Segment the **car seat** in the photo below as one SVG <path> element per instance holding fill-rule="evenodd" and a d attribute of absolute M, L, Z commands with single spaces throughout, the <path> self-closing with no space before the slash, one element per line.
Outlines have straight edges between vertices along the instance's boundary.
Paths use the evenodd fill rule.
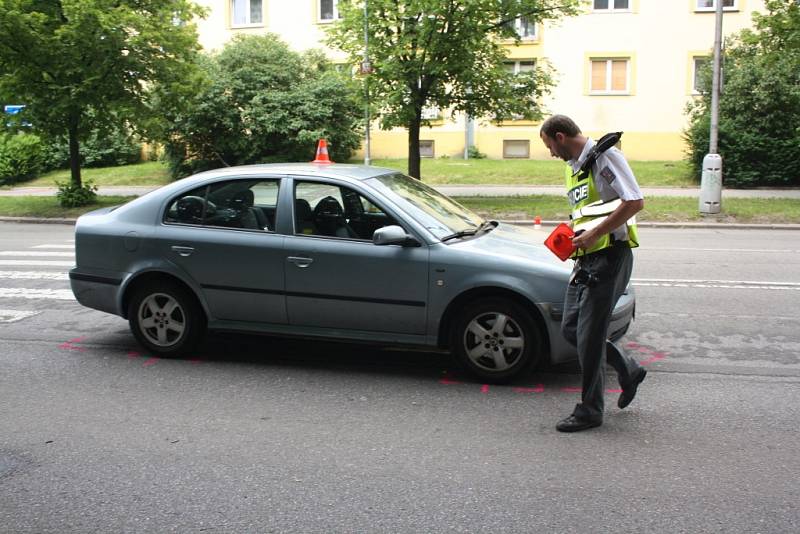
<path fill-rule="evenodd" d="M 231 197 L 230 206 L 238 212 L 238 218 L 241 228 L 267 230 L 268 224 L 263 212 L 254 206 L 254 192 L 250 189 L 244 189 L 236 193 Z"/>
<path fill-rule="evenodd" d="M 317 234 L 317 229 L 314 223 L 312 210 L 308 201 L 301 198 L 295 199 L 295 231 L 297 234 L 312 235 Z"/>
<path fill-rule="evenodd" d="M 328 196 L 321 199 L 314 208 L 313 219 L 320 235 L 335 237 L 350 238 L 354 238 L 359 237 L 347 223 L 342 206 L 337 199 L 331 196 Z"/>

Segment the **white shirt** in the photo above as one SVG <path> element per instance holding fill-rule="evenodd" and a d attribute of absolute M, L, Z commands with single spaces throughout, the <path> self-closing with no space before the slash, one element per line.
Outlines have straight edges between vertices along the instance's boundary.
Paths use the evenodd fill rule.
<path fill-rule="evenodd" d="M 623 154 L 615 147 L 611 147 L 598 157 L 592 169 L 592 174 L 597 191 L 603 201 L 610 201 L 619 198 L 625 201 L 639 200 L 644 198 L 633 173 Z M 597 143 L 589 137 L 578 159 L 567 161 L 574 173 L 580 168 L 592 147 Z M 627 227 L 623 224 L 612 232 L 617 240 L 628 240 Z"/>

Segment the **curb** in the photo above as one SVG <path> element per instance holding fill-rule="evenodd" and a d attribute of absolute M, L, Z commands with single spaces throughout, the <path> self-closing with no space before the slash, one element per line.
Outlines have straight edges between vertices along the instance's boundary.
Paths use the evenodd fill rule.
<path fill-rule="evenodd" d="M 77 219 L 59 218 L 47 218 L 25 217 L 18 217 L 0 216 L 0 222 L 19 223 L 46 224 L 65 224 L 74 225 Z"/>
<path fill-rule="evenodd" d="M 769 230 L 800 230 L 800 224 L 766 224 L 695 222 L 646 222 L 639 221 L 636 226 L 647 228 L 665 228 L 678 229 L 682 228 L 693 229 L 738 229 Z M 17 223 L 48 224 L 57 224 L 74 225 L 77 219 L 57 218 L 14 217 L 0 216 L 0 222 Z M 497 222 L 522 226 L 534 226 L 534 222 L 530 220 L 500 220 Z M 564 221 L 542 221 L 540 225 L 554 227 Z"/>

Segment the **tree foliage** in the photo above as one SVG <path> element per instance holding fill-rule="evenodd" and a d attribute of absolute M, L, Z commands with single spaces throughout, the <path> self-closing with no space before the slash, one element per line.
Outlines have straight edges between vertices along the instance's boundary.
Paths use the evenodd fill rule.
<path fill-rule="evenodd" d="M 535 119 L 541 116 L 540 99 L 552 85 L 550 70 L 543 64 L 531 72 L 514 75 L 506 69 L 507 50 L 502 43 L 512 41 L 519 42 L 519 37 L 513 27 L 515 19 L 522 17 L 534 24 L 576 13 L 579 2 L 575 0 L 370 0 L 368 6 L 369 58 L 374 72 L 365 78 L 382 128 L 405 127 L 409 133 L 409 174 L 419 178 L 419 128 L 430 123 L 422 118 L 422 109 L 432 106 L 455 113 L 463 112 L 471 116 L 502 120 L 514 115 Z M 361 0 L 339 0 L 338 5 L 342 19 L 331 27 L 328 43 L 348 53 L 353 64 L 360 64 L 364 53 L 364 12 Z"/>
<path fill-rule="evenodd" d="M 744 30 L 727 43 L 724 59 L 724 83 L 719 106 L 719 151 L 723 158 L 724 181 L 727 186 L 740 187 L 775 185 L 800 185 L 800 175 L 793 167 L 793 163 L 800 160 L 800 4 L 783 0 L 766 0 L 766 14 L 756 13 L 753 18 L 753 29 Z M 701 98 L 689 106 L 690 124 L 685 133 L 689 149 L 688 155 L 698 179 L 701 173 L 702 161 L 709 148 L 711 80 L 710 70 L 704 76 L 706 90 Z"/>
<path fill-rule="evenodd" d="M 199 48 L 193 20 L 205 12 L 190 0 L 0 0 L 0 92 L 27 106 L 21 115 L 36 131 L 48 137 L 66 136 L 69 140 L 72 186 L 80 187 L 80 142 L 90 131 L 110 126 L 119 117 L 124 117 L 134 125 L 145 122 L 152 109 L 148 104 L 148 87 L 154 83 L 177 84 L 186 79 L 194 65 L 193 58 Z"/>
<path fill-rule="evenodd" d="M 318 139 L 328 139 L 331 157 L 338 161 L 347 160 L 360 143 L 358 121 L 360 115 L 354 85 L 350 79 L 336 71 L 319 51 L 311 51 L 301 54 L 292 51 L 273 34 L 257 36 L 238 36 L 226 45 L 220 53 L 203 58 L 201 62 L 204 78 L 198 78 L 190 93 L 186 92 L 179 101 L 165 106 L 166 124 L 162 134 L 173 175 L 178 176 L 201 170 L 233 165 L 279 161 L 308 161 L 313 159 Z M 166 97 L 174 95 L 174 91 L 167 91 Z"/>

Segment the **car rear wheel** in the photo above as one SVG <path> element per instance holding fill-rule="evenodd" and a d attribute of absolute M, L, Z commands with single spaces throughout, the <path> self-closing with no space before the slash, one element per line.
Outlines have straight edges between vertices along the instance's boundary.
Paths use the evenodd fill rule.
<path fill-rule="evenodd" d="M 185 288 L 173 283 L 163 283 L 159 284 L 150 284 L 135 291 L 129 304 L 128 313 L 130 327 L 137 340 L 151 352 L 163 356 L 175 356 L 184 355 L 195 347 L 204 333 L 205 319 L 201 309 L 192 295 Z"/>
<path fill-rule="evenodd" d="M 509 381 L 530 367 L 538 359 L 541 348 L 538 331 L 529 312 L 511 300 L 500 298 L 486 298 L 469 304 L 457 315 L 451 334 L 451 349 L 460 365 L 476 377 L 487 382 L 500 383 Z"/>

